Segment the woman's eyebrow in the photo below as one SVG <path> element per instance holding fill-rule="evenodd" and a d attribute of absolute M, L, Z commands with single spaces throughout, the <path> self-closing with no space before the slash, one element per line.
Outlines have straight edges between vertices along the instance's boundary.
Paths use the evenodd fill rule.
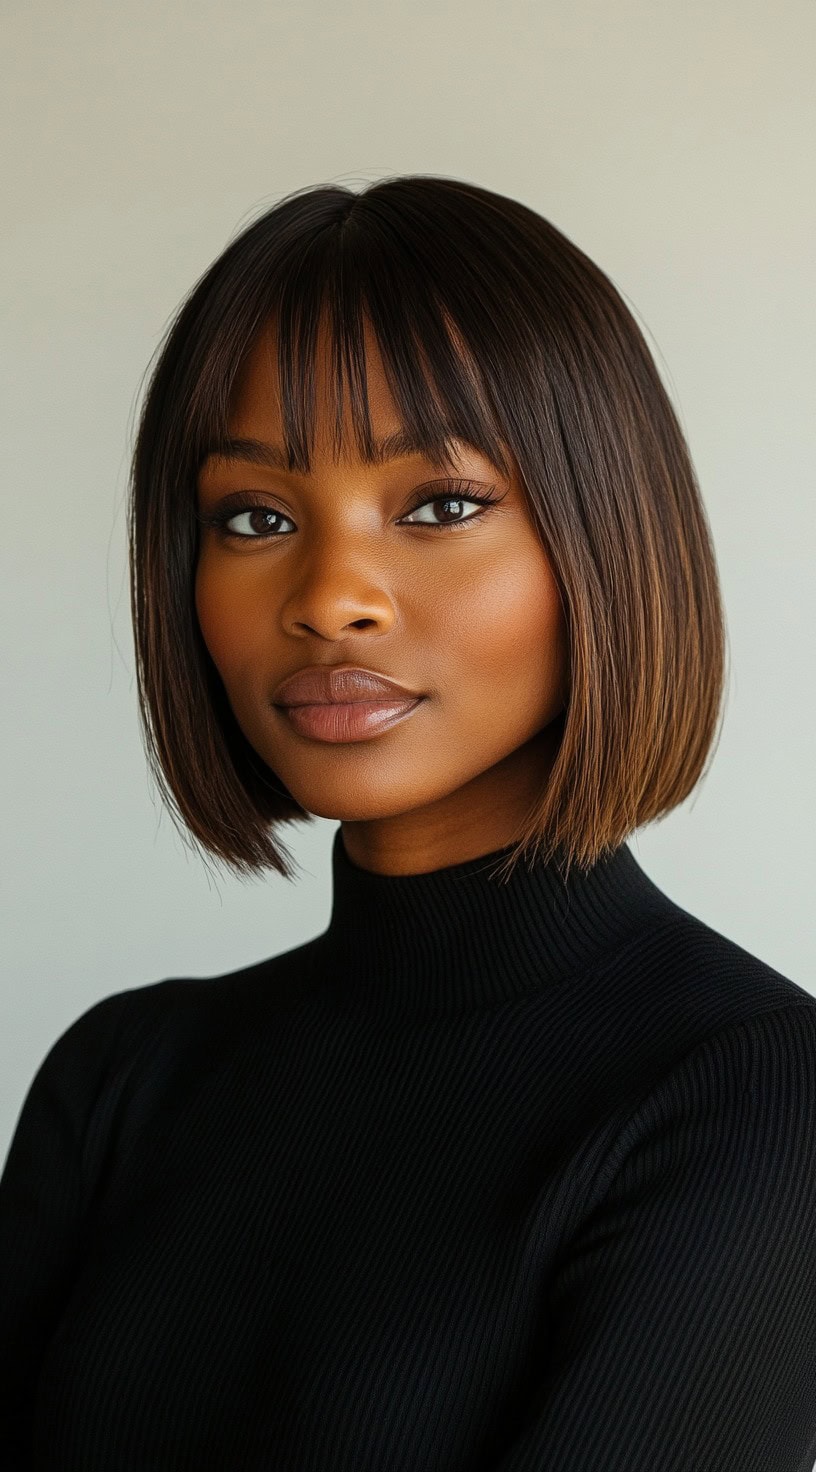
<path fill-rule="evenodd" d="M 209 444 L 202 457 L 202 463 L 211 458 L 242 460 L 254 464 L 283 471 L 289 471 L 286 453 L 283 447 L 253 438 L 237 437 L 224 437 Z M 438 456 L 421 443 L 410 430 L 400 429 L 374 442 L 371 463 L 379 465 L 398 458 L 420 454 L 442 467 L 448 463 L 442 456 Z"/>

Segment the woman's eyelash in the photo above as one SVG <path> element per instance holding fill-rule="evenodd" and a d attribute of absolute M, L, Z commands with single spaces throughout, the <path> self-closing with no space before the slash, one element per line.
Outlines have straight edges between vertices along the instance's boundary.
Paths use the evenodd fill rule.
<path fill-rule="evenodd" d="M 457 530 L 482 520 L 492 506 L 499 504 L 505 498 L 494 496 L 488 492 L 479 491 L 473 482 L 446 482 L 432 495 L 420 495 L 404 515 L 409 516 L 426 505 L 447 501 L 472 502 L 481 505 L 481 510 L 457 521 L 435 523 L 431 522 L 409 523 L 438 531 Z M 247 492 L 226 507 L 208 514 L 198 513 L 197 518 L 202 524 L 218 531 L 221 536 L 244 542 L 280 539 L 290 534 L 277 532 L 247 534 L 231 530 L 227 524 L 237 516 L 251 510 L 267 511 L 270 515 L 289 520 L 285 514 L 268 505 L 259 493 Z"/>

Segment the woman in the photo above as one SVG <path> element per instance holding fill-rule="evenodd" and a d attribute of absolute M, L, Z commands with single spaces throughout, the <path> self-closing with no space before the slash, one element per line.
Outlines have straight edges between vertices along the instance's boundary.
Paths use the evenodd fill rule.
<path fill-rule="evenodd" d="M 84 1472 L 244 1469 L 325 1472 L 810 1472 L 816 1452 L 816 998 L 675 904 L 639 868 L 626 837 L 679 806 L 701 779 L 720 717 L 726 641 L 714 555 L 685 441 L 640 331 L 609 279 L 550 224 L 520 203 L 458 180 L 421 176 L 295 192 L 238 236 L 193 289 L 164 342 L 143 407 L 133 465 L 131 534 L 133 610 L 144 736 L 164 797 L 203 851 L 242 874 L 294 874 L 278 830 L 316 815 L 337 819 L 329 928 L 304 945 L 221 977 L 167 979 L 107 996 L 76 1020 L 50 1050 L 26 1095 L 1 1183 L 4 1467 Z"/>

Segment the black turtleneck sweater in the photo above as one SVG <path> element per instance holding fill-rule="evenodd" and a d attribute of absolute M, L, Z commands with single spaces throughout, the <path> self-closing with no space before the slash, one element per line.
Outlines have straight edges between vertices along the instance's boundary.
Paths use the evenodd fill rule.
<path fill-rule="evenodd" d="M 353 865 L 336 830 L 333 851 L 333 906 L 328 929 L 307 944 L 226 976 L 169 979 L 108 995 L 76 1019 L 51 1047 L 25 1096 L 0 1184 L 0 1459 L 3 1472 L 505 1472 L 810 1472 L 816 1455 L 816 998 L 672 902 L 644 873 L 627 844 L 564 886 L 553 866 L 519 864 L 507 885 L 490 874 L 507 849 L 430 873 L 384 877 Z"/>

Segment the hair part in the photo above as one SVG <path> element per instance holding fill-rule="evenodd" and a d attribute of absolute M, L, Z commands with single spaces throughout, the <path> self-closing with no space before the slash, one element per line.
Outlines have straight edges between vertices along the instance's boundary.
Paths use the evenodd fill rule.
<path fill-rule="evenodd" d="M 714 751 L 722 709 L 727 635 L 711 534 L 682 430 L 640 328 L 613 284 L 594 263 L 547 220 L 519 202 L 472 184 L 430 175 L 386 177 L 357 193 L 332 183 L 290 193 L 240 233 L 195 284 L 164 335 L 141 410 L 132 461 L 129 506 L 130 582 L 141 730 L 149 765 L 175 822 L 208 855 L 247 876 L 269 869 L 294 878 L 294 861 L 275 831 L 282 824 L 312 821 L 240 731 L 198 625 L 194 594 L 197 553 L 196 476 L 204 457 L 227 436 L 235 379 L 266 324 L 275 323 L 285 447 L 290 469 L 308 473 L 315 429 L 314 366 L 319 331 L 328 328 L 335 388 L 334 454 L 341 452 L 345 389 L 359 455 L 370 460 L 374 452 L 366 390 L 364 325 L 371 324 L 403 426 L 430 457 L 446 465 L 451 438 L 467 440 L 506 474 L 514 462 L 559 588 L 568 633 L 569 687 L 557 756 L 500 872 L 507 879 L 516 862 L 538 858 L 588 868 L 637 828 L 667 815 L 692 792 Z"/>

